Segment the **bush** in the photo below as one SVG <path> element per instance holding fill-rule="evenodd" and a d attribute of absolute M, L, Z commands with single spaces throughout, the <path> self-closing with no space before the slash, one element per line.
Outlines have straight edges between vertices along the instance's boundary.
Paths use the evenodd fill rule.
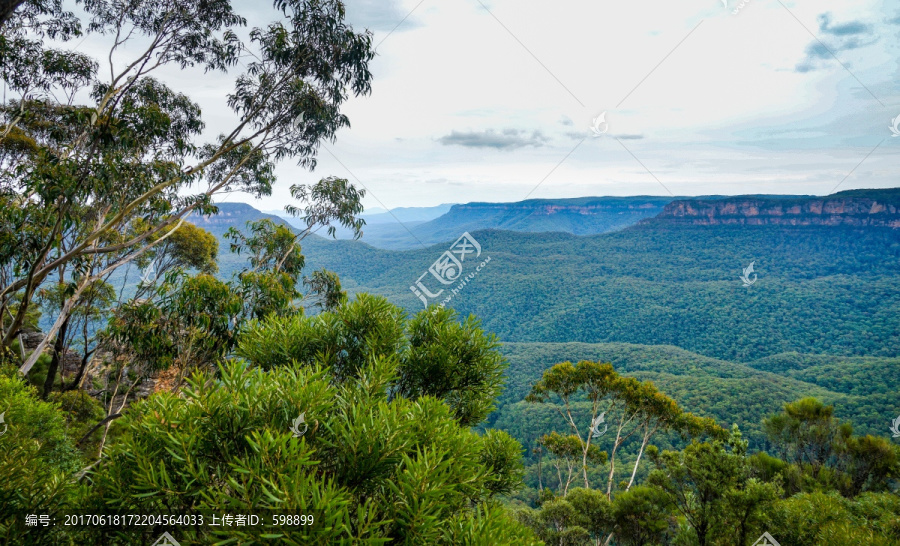
<path fill-rule="evenodd" d="M 398 359 L 397 375 L 391 392 L 414 400 L 422 396 L 433 396 L 446 401 L 461 424 L 471 426 L 483 421 L 493 408 L 494 401 L 501 391 L 506 363 L 499 351 L 499 344 L 493 335 L 485 334 L 472 316 L 460 324 L 454 311 L 434 307 L 420 312 L 408 322 L 403 318 L 404 312 L 383 298 L 360 294 L 354 301 L 341 304 L 337 309 L 311 317 L 300 316 L 274 317 L 249 323 L 241 335 L 236 354 L 267 370 L 295 362 L 308 366 L 320 361 L 329 367 L 331 376 L 340 383 L 356 377 L 372 358 Z"/>
<path fill-rule="evenodd" d="M 458 423 L 447 405 L 432 397 L 389 399 L 387 386 L 396 374 L 396 360 L 372 359 L 353 380 L 337 381 L 323 363 L 283 365 L 267 370 L 236 361 L 223 364 L 217 377 L 209 373 L 192 375 L 182 398 L 163 392 L 133 405 L 120 423 L 123 433 L 91 475 L 94 484 L 84 502 L 85 508 L 129 510 L 138 513 L 188 513 L 199 510 L 251 513 L 315 514 L 315 526 L 177 529 L 176 539 L 206 543 L 227 538 L 242 543 L 276 538 L 280 544 L 384 543 L 429 544 L 483 544 L 482 537 L 495 537 L 498 544 L 517 542 L 529 534 L 492 505 L 491 496 L 515 486 L 518 466 L 512 454 L 522 449 L 504 435 L 493 433 L 483 438 Z M 152 539 L 151 530 L 93 529 L 82 540 L 95 543 L 127 540 L 129 544 Z M 298 438 L 291 432 L 296 417 L 304 414 L 306 431 Z"/>
<path fill-rule="evenodd" d="M 4 424 L 0 424 L 0 450 L 3 454 L 0 460 L 0 518 L 0 543 L 41 544 L 61 544 L 60 527 L 25 527 L 24 519 L 25 514 L 46 514 L 52 518 L 58 516 L 69 506 L 73 486 L 69 475 L 80 467 L 80 458 L 66 432 L 66 417 L 56 404 L 40 400 L 37 389 L 17 377 L 0 374 L 0 412 L 3 416 Z"/>
<path fill-rule="evenodd" d="M 772 511 L 771 532 L 782 544 L 856 544 L 879 545 L 897 544 L 900 539 L 900 499 L 893 493 L 866 493 L 855 499 L 845 499 L 835 492 L 829 493 L 802 493 L 776 503 Z"/>

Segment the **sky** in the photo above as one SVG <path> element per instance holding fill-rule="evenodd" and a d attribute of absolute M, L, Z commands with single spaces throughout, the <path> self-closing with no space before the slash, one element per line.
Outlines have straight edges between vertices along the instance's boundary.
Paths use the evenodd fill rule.
<path fill-rule="evenodd" d="M 347 17 L 357 30 L 370 29 L 377 47 L 371 95 L 351 98 L 342 108 L 352 124 L 319 150 L 317 170 L 310 173 L 287 160 L 278 166 L 279 181 L 271 196 L 259 200 L 233 193 L 224 200 L 247 202 L 262 210 L 280 209 L 289 199 L 288 186 L 331 176 L 343 177 L 366 190 L 366 208 L 413 207 L 479 201 L 508 202 L 526 199 L 613 195 L 805 194 L 826 195 L 843 189 L 897 187 L 900 139 L 891 136 L 895 117 L 900 125 L 900 2 L 875 0 L 748 0 L 618 1 L 614 2 L 507 0 L 346 0 Z M 210 136 L 235 124 L 224 100 L 235 74 L 172 73 L 178 87 L 202 105 Z M 234 0 L 237 10 L 258 26 L 270 15 L 256 1 Z"/>

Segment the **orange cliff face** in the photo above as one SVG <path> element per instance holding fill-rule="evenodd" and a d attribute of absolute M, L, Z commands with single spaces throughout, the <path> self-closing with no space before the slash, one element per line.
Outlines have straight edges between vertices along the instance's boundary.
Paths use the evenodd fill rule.
<path fill-rule="evenodd" d="M 643 221 L 647 223 L 672 223 L 694 225 L 782 225 L 867 226 L 900 228 L 900 192 L 893 190 L 854 191 L 822 197 L 779 199 L 775 198 L 735 197 L 718 200 L 682 200 L 669 203 L 657 217 Z"/>

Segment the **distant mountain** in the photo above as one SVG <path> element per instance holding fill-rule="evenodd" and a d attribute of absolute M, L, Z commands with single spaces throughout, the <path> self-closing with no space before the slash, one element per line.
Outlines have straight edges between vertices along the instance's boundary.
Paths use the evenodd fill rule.
<path fill-rule="evenodd" d="M 220 213 L 214 215 L 192 216 L 188 218 L 190 222 L 209 231 L 215 235 L 220 236 L 231 227 L 243 229 L 248 221 L 257 221 L 263 219 L 268 219 L 278 224 L 291 225 L 282 218 L 262 212 L 247 204 L 226 202 L 217 204 Z"/>
<path fill-rule="evenodd" d="M 687 198 L 651 196 L 631 196 L 627 197 L 590 197 L 563 199 L 537 199 L 507 203 L 488 203 L 476 202 L 449 206 L 446 213 L 427 222 L 422 215 L 397 215 L 397 220 L 389 215 L 379 215 L 379 224 L 368 220 L 361 240 L 378 248 L 402 250 L 455 240 L 463 233 L 489 229 L 496 229 L 521 232 L 559 232 L 577 235 L 590 235 L 611 232 L 631 226 L 643 220 L 658 216 L 675 200 L 683 200 Z M 746 199 L 802 199 L 813 196 L 775 195 L 741 196 Z M 693 198 L 709 202 L 729 199 L 729 197 L 712 195 Z M 436 212 L 441 207 L 429 209 Z"/>
<path fill-rule="evenodd" d="M 362 241 L 378 248 L 403 250 L 452 241 L 465 232 L 494 229 L 522 232 L 558 232 L 579 235 L 592 235 L 620 230 L 641 222 L 663 222 L 700 225 L 718 224 L 861 225 L 865 221 L 876 222 L 870 225 L 886 225 L 878 222 L 891 221 L 896 207 L 890 194 L 871 195 L 885 190 L 854 191 L 836 194 L 827 199 L 809 195 L 765 195 L 677 197 L 643 196 L 617 197 L 588 197 L 564 199 L 535 199 L 517 202 L 499 203 L 478 202 L 430 207 L 393 209 L 390 213 L 362 214 L 367 224 L 363 229 Z M 879 199 L 889 202 L 887 213 L 864 220 L 859 216 L 872 210 L 871 205 Z M 338 226 L 337 239 L 350 239 L 353 234 L 348 230 Z M 293 226 L 302 227 L 302 220 L 281 216 Z M 842 208 L 839 203 L 855 202 L 854 213 Z M 825 211 L 824 215 L 815 218 L 816 211 Z"/>
<path fill-rule="evenodd" d="M 498 229 L 523 232 L 560 232 L 584 235 L 608 232 L 630 226 L 645 218 L 656 216 L 674 198 L 666 197 L 639 196 L 635 197 L 591 197 L 567 199 L 537 199 L 508 203 L 473 203 L 453 205 L 445 214 L 429 221 L 405 221 L 401 218 L 402 225 L 395 220 L 378 225 L 370 225 L 364 230 L 363 241 L 380 248 L 397 249 L 410 249 L 432 244 L 452 241 L 464 232 L 488 229 Z"/>
<path fill-rule="evenodd" d="M 818 225 L 829 226 L 879 226 L 900 228 L 900 188 L 871 190 L 850 190 L 823 197 L 808 196 L 804 197 L 784 196 L 737 196 L 714 200 L 696 199 L 676 200 L 666 205 L 661 214 L 644 222 L 659 224 L 724 225 L 781 225 L 804 226 Z"/>
<path fill-rule="evenodd" d="M 382 239 L 389 241 L 397 236 L 410 236 L 405 227 L 415 226 L 434 219 L 448 212 L 453 205 L 448 203 L 436 206 L 430 207 L 400 207 L 393 209 L 389 212 L 381 208 L 373 208 L 362 213 L 360 217 L 366 221 L 363 238 L 375 246 L 382 246 L 380 243 Z M 268 214 L 278 216 L 293 226 L 299 228 L 305 228 L 304 220 L 287 215 L 282 211 L 267 211 Z M 340 226 L 336 226 L 336 238 L 341 239 L 351 239 L 353 235 L 352 231 Z"/>
<path fill-rule="evenodd" d="M 426 222 L 434 219 L 448 212 L 455 204 L 443 204 L 438 206 L 428 207 L 401 207 L 393 209 L 389 212 L 371 213 L 362 215 L 368 226 L 387 223 L 394 224 L 398 222 Z"/>
<path fill-rule="evenodd" d="M 428 299 L 436 304 L 457 290 L 449 304 L 465 316 L 471 313 L 483 319 L 484 327 L 510 342 L 618 342 L 648 345 L 672 345 L 712 357 L 740 363 L 788 352 L 842 356 L 900 356 L 900 230 L 880 226 L 828 225 L 699 225 L 654 220 L 609 233 L 581 236 L 557 232 L 469 231 L 481 248 L 482 255 L 450 273 L 452 284 L 442 284 L 429 271 L 460 233 L 436 245 L 401 252 L 376 248 L 361 241 L 334 241 L 313 235 L 302 242 L 308 271 L 324 267 L 337 273 L 347 291 L 380 294 L 413 312 L 424 305 L 411 288 L 418 280 L 439 297 Z M 206 220 L 221 232 L 228 223 L 241 226 L 248 219 L 267 216 L 246 206 L 223 210 L 228 216 Z M 228 278 L 246 257 L 232 255 L 222 246 L 220 272 Z M 750 262 L 755 263 L 754 285 L 746 287 L 739 278 Z M 845 198 L 872 199 L 871 195 L 842 193 Z M 489 257 L 491 261 L 476 274 L 475 267 Z"/>

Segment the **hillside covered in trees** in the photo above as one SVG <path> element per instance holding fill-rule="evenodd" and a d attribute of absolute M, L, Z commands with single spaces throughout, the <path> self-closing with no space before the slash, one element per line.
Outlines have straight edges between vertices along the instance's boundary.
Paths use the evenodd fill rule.
<path fill-rule="evenodd" d="M 268 6 L 230 2 L 12 0 L 0 6 L 0 338 L 0 543 L 18 545 L 183 544 L 624 546 L 658 544 L 720 546 L 780 543 L 787 545 L 900 544 L 900 435 L 898 231 L 888 222 L 708 223 L 646 221 L 615 232 L 581 236 L 558 232 L 473 231 L 441 244 L 402 252 L 377 249 L 357 240 L 335 241 L 338 228 L 362 237 L 365 188 L 333 174 L 287 187 L 286 221 L 243 204 L 215 205 L 229 195 L 271 196 L 285 160 L 312 171 L 322 148 L 349 124 L 347 102 L 370 94 L 377 46 L 370 31 L 353 28 L 341 0 L 277 0 Z M 614 229 L 644 216 L 640 203 L 673 208 L 671 199 L 646 197 L 573 201 L 571 209 L 552 216 L 541 201 L 508 217 L 494 205 L 473 205 L 483 220 L 508 227 L 575 230 L 591 207 L 619 203 L 595 216 L 584 233 Z M 188 77 L 229 79 L 221 111 L 212 115 L 187 88 Z M 421 281 L 429 273 L 445 286 L 462 279 L 446 306 Z M 873 190 L 848 196 L 869 203 L 869 212 L 851 206 L 850 215 L 894 214 L 871 205 L 882 196 Z"/>
<path fill-rule="evenodd" d="M 677 346 L 702 355 L 743 362 L 787 352 L 852 356 L 895 356 L 900 350 L 900 288 L 896 274 L 900 264 L 900 230 L 888 228 L 856 228 L 821 226 L 656 226 L 649 223 L 614 233 L 580 237 L 563 234 L 530 234 L 501 231 L 476 232 L 472 234 L 491 261 L 451 304 L 462 314 L 474 313 L 505 342 L 612 342 Z M 308 238 L 304 250 L 311 265 L 335 271 L 349 290 L 378 292 L 411 311 L 423 305 L 409 288 L 450 244 L 398 253 L 375 249 L 358 242 Z M 745 288 L 739 276 L 752 261 L 759 281 Z"/>

